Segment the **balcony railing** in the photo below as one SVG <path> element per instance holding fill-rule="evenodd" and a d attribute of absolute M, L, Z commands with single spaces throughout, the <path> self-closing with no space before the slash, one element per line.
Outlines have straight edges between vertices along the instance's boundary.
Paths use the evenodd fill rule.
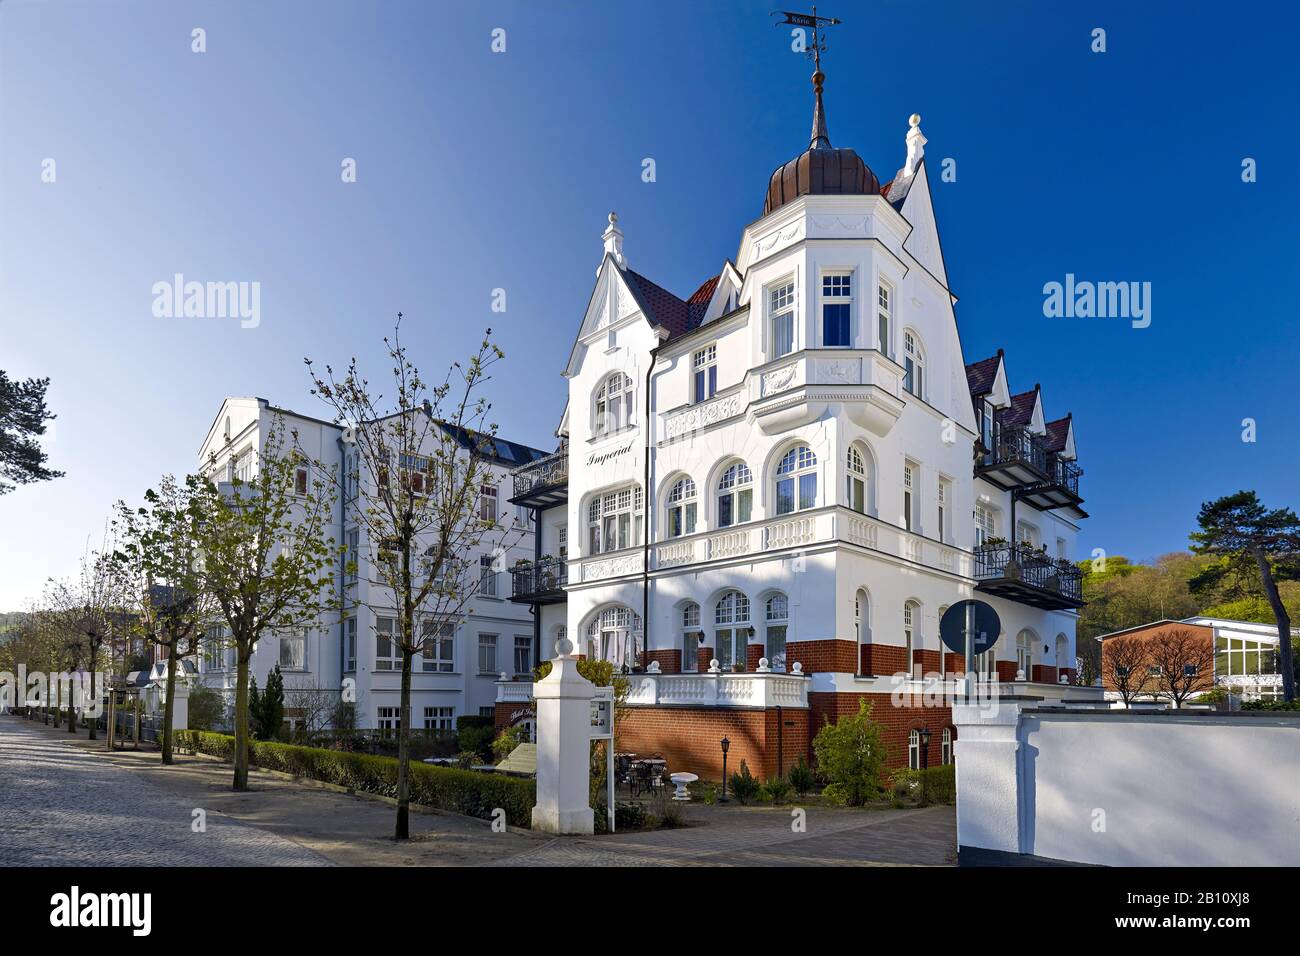
<path fill-rule="evenodd" d="M 568 451 L 564 450 L 533 462 L 514 471 L 512 503 L 530 506 L 557 504 L 567 499 L 568 466 Z"/>
<path fill-rule="evenodd" d="M 1053 454 L 1049 458 L 1049 481 L 1055 486 L 1066 492 L 1075 498 L 1079 498 L 1079 481 L 1083 470 L 1073 462 L 1062 459 Z"/>
<path fill-rule="evenodd" d="M 563 587 L 567 582 L 567 562 L 560 559 L 550 558 L 534 563 L 530 562 L 518 565 L 511 569 L 512 585 L 512 600 L 522 603 L 550 603 L 564 599 Z"/>
<path fill-rule="evenodd" d="M 1079 607 L 1084 603 L 1082 597 L 1081 571 L 1068 561 L 1054 559 L 1042 551 L 1023 545 L 993 543 L 977 546 L 974 551 L 974 574 L 979 589 L 1022 603 L 1045 609 L 1061 609 Z"/>
<path fill-rule="evenodd" d="M 1046 477 L 1048 472 L 1047 454 L 1041 437 L 1032 432 L 1026 426 L 1002 426 L 994 440 L 994 447 L 979 458 L 977 468 L 984 472 L 1008 472 L 1019 482 L 1025 481 L 1020 475 L 1026 468 L 1036 477 Z"/>
<path fill-rule="evenodd" d="M 789 708 L 807 708 L 810 677 L 795 673 L 747 673 L 656 674 L 650 673 L 635 673 L 629 676 L 629 688 L 626 704 L 631 707 L 665 705 L 708 707 L 724 707 L 767 708 L 778 706 Z M 499 681 L 497 685 L 497 702 L 502 703 L 522 703 L 531 700 L 531 683 L 519 681 Z"/>

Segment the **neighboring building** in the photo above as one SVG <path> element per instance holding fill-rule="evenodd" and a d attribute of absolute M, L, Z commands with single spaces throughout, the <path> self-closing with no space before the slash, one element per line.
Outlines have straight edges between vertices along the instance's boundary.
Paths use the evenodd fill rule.
<path fill-rule="evenodd" d="M 814 730 L 869 699 L 886 730 L 892 765 L 917 764 L 921 729 L 931 730 L 930 762 L 950 761 L 954 734 L 947 707 L 896 706 L 890 694 L 948 690 L 964 661 L 940 646 L 937 623 L 947 606 L 975 595 L 994 605 L 1005 629 L 997 648 L 977 662 L 984 679 L 1023 680 L 1016 689 L 1059 700 L 1074 674 L 1075 621 L 1082 602 L 1079 570 L 1071 563 L 1081 510 L 1072 418 L 1047 419 L 1039 388 L 1012 395 L 1002 354 L 968 365 L 963 358 L 925 166 L 919 116 L 911 119 L 903 168 L 884 186 L 853 150 L 831 148 L 818 87 L 810 147 L 771 175 L 762 216 L 743 230 L 738 255 L 682 299 L 630 268 L 616 216 L 611 213 L 593 292 L 564 373 L 568 390 L 559 452 L 515 472 L 514 502 L 537 510 L 536 564 L 515 571 L 513 598 L 538 607 L 539 640 L 549 656 L 558 637 L 569 636 L 580 654 L 610 659 L 635 671 L 620 743 L 625 749 L 663 751 L 671 766 L 718 775 L 721 737 L 731 740 L 730 768 L 744 758 L 758 774 L 774 774 L 808 751 Z M 497 700 L 499 724 L 526 714 L 528 686 L 504 682 Z M 1068 688 L 1072 698 L 1100 698 L 1092 688 Z"/>
<path fill-rule="evenodd" d="M 1120 637 L 1133 637 L 1145 640 L 1152 640 L 1176 630 L 1189 631 L 1214 650 L 1213 685 L 1225 687 L 1245 701 L 1282 699 L 1282 679 L 1279 666 L 1277 625 L 1199 616 L 1179 620 L 1162 620 L 1102 635 L 1096 640 L 1103 642 Z M 1107 699 L 1113 702 L 1122 700 L 1113 674 L 1103 667 L 1102 680 Z M 1134 699 L 1145 702 L 1155 702 L 1160 696 L 1152 685 Z M 1300 631 L 1293 630 L 1293 634 L 1300 636 Z"/>
<path fill-rule="evenodd" d="M 200 449 L 200 468 L 216 480 L 252 477 L 260 450 L 277 416 L 307 455 L 343 475 L 355 475 L 339 496 L 328 533 L 336 541 L 345 542 L 361 563 L 354 578 L 345 572 L 346 559 L 339 561 L 338 584 L 349 597 L 343 613 L 330 613 L 318 628 L 293 635 L 267 635 L 257 643 L 250 671 L 262 687 L 275 664 L 280 664 L 286 687 L 318 690 L 336 696 L 345 679 L 355 679 L 358 728 L 395 730 L 399 714 L 401 652 L 383 636 L 395 626 L 396 612 L 382 612 L 395 604 L 370 582 L 373 576 L 366 565 L 370 552 L 354 517 L 373 490 L 359 473 L 353 437 L 341 426 L 270 405 L 261 398 L 227 398 Z M 509 525 L 517 516 L 523 530 L 489 535 L 477 553 L 462 557 L 481 568 L 478 590 L 463 620 L 414 661 L 412 700 L 413 729 L 451 730 L 460 715 L 493 715 L 496 682 L 503 672 L 511 677 L 529 675 L 537 657 L 529 611 L 511 600 L 505 568 L 535 551 L 528 510 L 508 511 L 509 471 L 543 455 L 542 451 L 495 438 L 488 468 L 492 477 L 481 489 L 480 508 Z M 233 652 L 214 639 L 202 649 L 199 666 L 203 684 L 223 692 L 233 708 L 236 675 Z"/>

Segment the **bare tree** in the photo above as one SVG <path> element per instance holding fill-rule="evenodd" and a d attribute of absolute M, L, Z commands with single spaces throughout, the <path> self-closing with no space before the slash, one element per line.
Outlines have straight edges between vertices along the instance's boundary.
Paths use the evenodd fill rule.
<path fill-rule="evenodd" d="M 1146 640 L 1132 636 L 1118 636 L 1103 641 L 1102 660 L 1102 671 L 1104 678 L 1112 684 L 1119 693 L 1126 707 L 1145 692 L 1152 681 L 1151 663 Z"/>
<path fill-rule="evenodd" d="M 1147 650 L 1150 666 L 1156 669 L 1155 679 L 1159 692 L 1170 699 L 1176 708 L 1180 708 L 1189 696 L 1210 690 L 1214 683 L 1214 650 L 1212 639 L 1189 628 L 1170 628 L 1159 632 L 1147 641 Z"/>
<path fill-rule="evenodd" d="M 496 515 L 480 509 L 481 487 L 492 479 L 488 457 L 494 454 L 496 426 L 486 421 L 491 406 L 480 394 L 492 366 L 504 357 L 488 330 L 478 349 L 465 365 L 453 363 L 441 383 L 427 383 L 400 343 L 400 312 L 392 338 L 383 339 L 391 361 L 393 394 L 389 397 L 372 389 L 353 358 L 340 377 L 327 365 L 323 375 L 317 374 L 310 359 L 305 360 L 316 392 L 331 408 L 338 423 L 348 426 L 354 442 L 344 469 L 346 513 L 358 523 L 357 553 L 348 555 L 348 577 L 365 574 L 369 587 L 366 606 L 384 615 L 396 612 L 397 634 L 385 635 L 401 654 L 401 688 L 398 739 L 398 803 L 395 835 L 400 841 L 409 838 L 411 695 L 412 656 L 449 641 L 476 592 L 477 575 L 467 578 L 468 556 L 482 545 L 489 533 L 504 530 Z M 496 546 L 499 554 L 509 545 L 503 538 Z M 348 598 L 355 603 L 360 599 L 354 588 Z"/>
<path fill-rule="evenodd" d="M 341 701 L 341 692 L 337 689 L 319 687 L 312 683 L 294 681 L 286 683 L 284 688 L 286 716 L 292 717 L 303 736 L 308 737 L 326 728 L 329 724 Z"/>

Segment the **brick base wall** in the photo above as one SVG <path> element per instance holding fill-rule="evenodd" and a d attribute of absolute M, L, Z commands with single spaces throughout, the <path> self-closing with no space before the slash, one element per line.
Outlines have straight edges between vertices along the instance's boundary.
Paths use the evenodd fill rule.
<path fill-rule="evenodd" d="M 704 645 L 699 647 L 697 654 L 697 670 L 701 673 L 709 671 L 710 662 L 714 657 L 714 650 L 712 646 Z"/>
<path fill-rule="evenodd" d="M 886 676 L 906 671 L 906 649 L 902 646 L 869 643 L 861 645 L 861 669 L 859 673 L 877 676 Z"/>
<path fill-rule="evenodd" d="M 669 772 L 685 771 L 695 773 L 705 780 L 720 781 L 722 777 L 722 755 L 720 741 L 724 736 L 730 741 L 727 759 L 727 774 L 737 772 L 743 759 L 755 777 L 766 780 L 788 770 L 801 755 L 807 760 L 809 744 L 809 710 L 782 709 L 780 730 L 776 710 L 731 710 L 718 708 L 630 708 L 619 722 L 618 745 L 621 750 L 641 754 L 658 752 L 667 760 Z"/>
<path fill-rule="evenodd" d="M 670 650 L 653 650 L 642 653 L 647 665 L 652 661 L 658 661 L 662 673 L 681 673 L 681 651 L 676 649 Z"/>
<path fill-rule="evenodd" d="M 765 649 L 763 645 L 757 644 L 749 644 L 746 648 L 746 667 L 748 671 L 752 672 L 756 671 L 759 665 L 759 661 L 765 656 Z"/>
<path fill-rule="evenodd" d="M 494 710 L 494 726 L 497 731 L 534 715 L 535 711 L 525 702 L 496 702 Z"/>
<path fill-rule="evenodd" d="M 794 662 L 801 662 L 803 673 L 826 672 L 855 673 L 859 663 L 857 647 L 852 641 L 831 639 L 827 640 L 792 641 L 787 643 L 786 652 L 787 666 L 792 666 Z"/>
<path fill-rule="evenodd" d="M 1032 667 L 1032 680 L 1038 682 L 1055 683 L 1057 679 L 1057 669 L 1053 666 L 1034 664 Z"/>

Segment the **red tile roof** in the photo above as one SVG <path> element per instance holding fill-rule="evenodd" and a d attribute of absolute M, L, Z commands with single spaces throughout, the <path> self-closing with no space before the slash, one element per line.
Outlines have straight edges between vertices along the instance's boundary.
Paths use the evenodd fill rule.
<path fill-rule="evenodd" d="M 1070 430 L 1072 413 L 1062 418 L 1046 423 L 1046 446 L 1049 451 L 1059 452 L 1064 450 Z"/>
<path fill-rule="evenodd" d="M 1000 349 L 997 354 L 991 357 L 965 366 L 970 392 L 973 396 L 977 396 L 989 393 L 992 389 L 995 381 L 998 369 L 1003 359 L 1003 354 Z"/>
<path fill-rule="evenodd" d="M 1011 425 L 1021 425 L 1028 424 L 1031 420 L 1035 403 L 1041 387 L 1036 384 L 1033 390 L 1011 396 L 1011 406 L 998 414 L 998 419 L 1001 423 Z"/>
<path fill-rule="evenodd" d="M 650 321 L 663 327 L 670 332 L 670 340 L 698 328 L 720 279 L 720 274 L 712 277 L 700 285 L 687 300 L 683 300 L 642 275 L 627 268 L 624 274 L 633 293 Z"/>

